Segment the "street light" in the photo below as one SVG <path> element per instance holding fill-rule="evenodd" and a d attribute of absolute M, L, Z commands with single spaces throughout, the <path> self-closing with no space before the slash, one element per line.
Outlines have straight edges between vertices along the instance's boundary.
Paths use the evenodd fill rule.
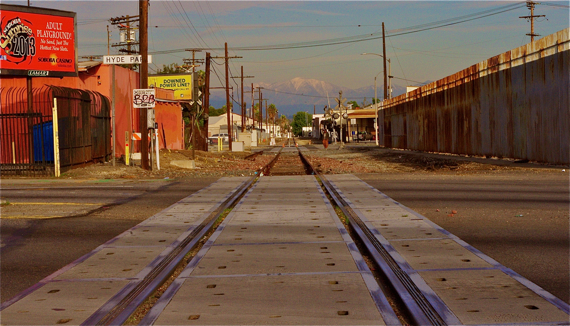
<path fill-rule="evenodd" d="M 378 128 L 379 130 L 378 121 L 378 111 L 377 84 L 377 77 L 379 73 L 375 76 L 374 80 L 375 100 L 375 133 L 376 133 L 375 137 L 376 145 L 379 146 L 379 141 Z M 391 86 L 391 80 L 392 76 L 390 75 L 391 69 L 391 63 L 390 59 L 387 59 L 387 60 L 389 64 L 389 98 L 391 98 L 392 89 Z M 382 55 L 374 53 L 363 53 L 360 55 L 376 55 L 384 58 Z M 386 94 L 384 94 L 385 99 L 386 98 Z"/>
<path fill-rule="evenodd" d="M 392 98 L 392 93 L 391 80 L 393 77 L 391 74 L 391 60 L 388 58 L 385 59 L 389 62 L 388 75 L 388 81 L 389 87 L 388 85 L 389 90 L 387 95 L 387 97 L 385 93 L 385 99 L 386 97 L 390 99 Z M 381 57 L 384 58 L 384 56 L 379 54 L 373 53 L 363 53 L 360 55 L 376 55 Z"/>

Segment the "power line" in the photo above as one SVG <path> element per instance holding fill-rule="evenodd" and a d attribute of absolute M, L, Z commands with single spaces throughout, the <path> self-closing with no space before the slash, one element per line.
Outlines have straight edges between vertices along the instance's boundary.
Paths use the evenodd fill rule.
<path fill-rule="evenodd" d="M 518 9 L 527 6 L 524 1 L 513 4 L 472 14 L 462 16 L 424 24 L 398 29 L 387 31 L 386 38 L 405 35 L 445 27 L 479 19 Z M 259 46 L 239 47 L 229 48 L 233 51 L 255 51 L 278 50 L 317 47 L 344 44 L 348 44 L 373 40 L 382 38 L 381 33 L 371 33 L 346 37 L 315 41 Z M 183 49 L 171 49 L 173 50 L 158 51 L 152 54 L 163 54 L 183 51 Z M 201 50 L 221 50 L 221 48 L 205 48 Z"/>
<path fill-rule="evenodd" d="M 187 23 L 185 24 L 190 27 L 195 32 L 197 36 L 202 42 L 204 44 L 207 46 L 209 46 L 201 36 L 197 29 L 194 26 L 185 9 L 182 4 L 180 0 L 178 0 L 178 2 L 180 5 L 180 7 L 184 13 L 183 19 L 185 15 Z M 189 23 L 190 25 L 187 24 Z M 175 5 L 176 7 L 176 4 Z"/>
<path fill-rule="evenodd" d="M 176 22 L 178 26 L 182 31 L 186 38 L 190 41 L 194 43 L 198 43 L 194 36 L 194 35 L 191 34 L 184 28 L 182 23 L 177 16 L 174 11 L 170 6 L 169 2 L 167 1 L 163 1 L 162 3 L 164 8 L 165 8 L 168 13 Z"/>
<path fill-rule="evenodd" d="M 536 4 L 542 5 L 561 8 L 567 9 L 570 9 L 570 6 L 566 5 L 557 4 L 553 4 L 546 2 L 541 2 Z"/>

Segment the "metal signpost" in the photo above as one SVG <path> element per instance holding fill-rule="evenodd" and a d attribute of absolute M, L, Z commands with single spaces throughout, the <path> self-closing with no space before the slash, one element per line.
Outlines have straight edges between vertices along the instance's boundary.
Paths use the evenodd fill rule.
<path fill-rule="evenodd" d="M 337 108 L 339 110 L 340 124 L 340 136 L 341 144 L 339 148 L 340 149 L 342 149 L 344 145 L 344 142 L 342 134 L 343 132 L 343 117 L 342 108 L 344 107 L 347 100 L 346 98 L 342 99 L 342 91 L 339 91 L 339 98 L 336 98 L 337 105 L 334 109 L 336 112 Z"/>
<path fill-rule="evenodd" d="M 142 63 L 142 55 L 109 55 L 107 56 L 103 56 L 103 63 L 115 65 L 116 64 L 138 64 Z M 112 163 L 115 167 L 116 143 L 116 133 L 115 126 L 116 128 L 115 109 L 115 85 L 116 81 L 115 74 L 115 66 L 113 66 L 112 71 L 112 125 Z M 152 63 L 152 56 L 148 54 L 148 62 Z M 131 154 L 126 152 L 128 145 L 126 142 L 125 148 L 126 156 Z M 129 163 L 129 158 L 125 158 L 126 165 L 130 164 Z M 128 126 L 132 126 L 132 121 L 130 121 Z"/>
<path fill-rule="evenodd" d="M 150 129 L 156 131 L 155 120 L 155 116 L 154 109 L 156 101 L 155 100 L 156 93 L 154 88 L 152 89 L 133 89 L 133 108 L 147 109 L 147 130 Z M 151 144 L 150 142 L 151 150 L 151 159 L 152 157 L 152 147 L 155 147 L 156 151 L 157 166 L 160 170 L 159 164 L 158 157 L 159 156 L 158 149 L 158 142 L 155 144 L 152 143 L 152 131 L 151 132 Z M 145 138 L 143 130 L 141 131 L 141 136 Z M 141 149 L 141 160 L 144 153 Z M 151 162 L 151 168 L 152 166 L 152 160 Z M 148 136 L 148 131 L 146 133 Z"/>

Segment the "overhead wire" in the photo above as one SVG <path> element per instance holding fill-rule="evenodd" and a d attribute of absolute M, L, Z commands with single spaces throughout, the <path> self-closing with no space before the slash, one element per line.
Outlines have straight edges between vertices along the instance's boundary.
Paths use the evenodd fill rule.
<path fill-rule="evenodd" d="M 403 28 L 386 31 L 386 38 L 395 37 L 445 27 L 463 23 L 495 15 L 522 8 L 526 6 L 526 2 L 519 2 L 509 5 L 476 13 L 429 23 Z M 234 51 L 260 51 L 275 50 L 294 49 L 327 46 L 342 44 L 349 44 L 379 39 L 383 37 L 380 33 L 371 33 L 367 34 L 315 41 L 282 44 L 241 47 L 234 47 L 228 48 Z M 185 51 L 183 49 L 164 50 L 156 54 Z M 201 50 L 222 50 L 222 48 L 204 48 Z"/>
<path fill-rule="evenodd" d="M 570 9 L 570 6 L 566 5 L 559 4 L 555 4 L 546 2 L 541 2 L 536 4 L 548 6 L 561 8 L 566 9 Z"/>
<path fill-rule="evenodd" d="M 199 44 L 198 40 L 196 39 L 194 35 L 190 34 L 186 29 L 174 11 L 171 7 L 169 1 L 161 1 L 161 2 L 168 13 L 175 21 L 179 27 L 182 31 L 187 40 L 193 43 Z M 167 52 L 165 53 L 161 53 L 164 54 L 182 52 L 184 51 Z M 160 54 L 156 52 L 163 52 L 161 51 L 153 51 L 152 54 Z"/>
<path fill-rule="evenodd" d="M 183 18 L 185 17 L 185 21 L 187 26 L 189 27 L 196 33 L 197 37 L 201 42 L 202 43 L 208 47 L 208 45 L 205 41 L 201 36 L 197 29 L 194 26 L 188 14 L 185 9 L 180 0 L 178 0 L 178 2 L 180 5 L 180 7 L 184 15 Z M 176 3 L 173 4 L 178 8 L 176 5 Z"/>

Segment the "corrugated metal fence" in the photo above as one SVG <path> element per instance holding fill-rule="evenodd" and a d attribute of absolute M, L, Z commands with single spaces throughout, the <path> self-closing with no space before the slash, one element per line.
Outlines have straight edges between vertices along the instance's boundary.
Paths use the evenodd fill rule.
<path fill-rule="evenodd" d="M 570 102 L 568 93 L 570 88 L 570 64 L 569 28 L 557 33 L 487 60 L 446 78 L 424 86 L 411 92 L 386 101 L 379 113 L 380 143 L 390 147 L 435 152 L 515 158 L 557 164 L 570 164 L 570 145 L 569 138 L 570 116 Z"/>
<path fill-rule="evenodd" d="M 57 98 L 58 108 L 59 147 L 61 171 L 65 171 L 74 166 L 81 165 L 89 162 L 109 160 L 111 155 L 110 102 L 106 97 L 97 92 L 52 86 L 46 86 L 33 89 L 33 102 L 32 111 L 28 109 L 26 88 L 0 88 L 0 104 L 2 108 L 0 114 L 1 137 L 0 168 L 3 175 L 9 174 L 26 175 L 49 175 L 53 173 L 54 163 L 53 120 L 52 112 L 53 98 Z"/>

